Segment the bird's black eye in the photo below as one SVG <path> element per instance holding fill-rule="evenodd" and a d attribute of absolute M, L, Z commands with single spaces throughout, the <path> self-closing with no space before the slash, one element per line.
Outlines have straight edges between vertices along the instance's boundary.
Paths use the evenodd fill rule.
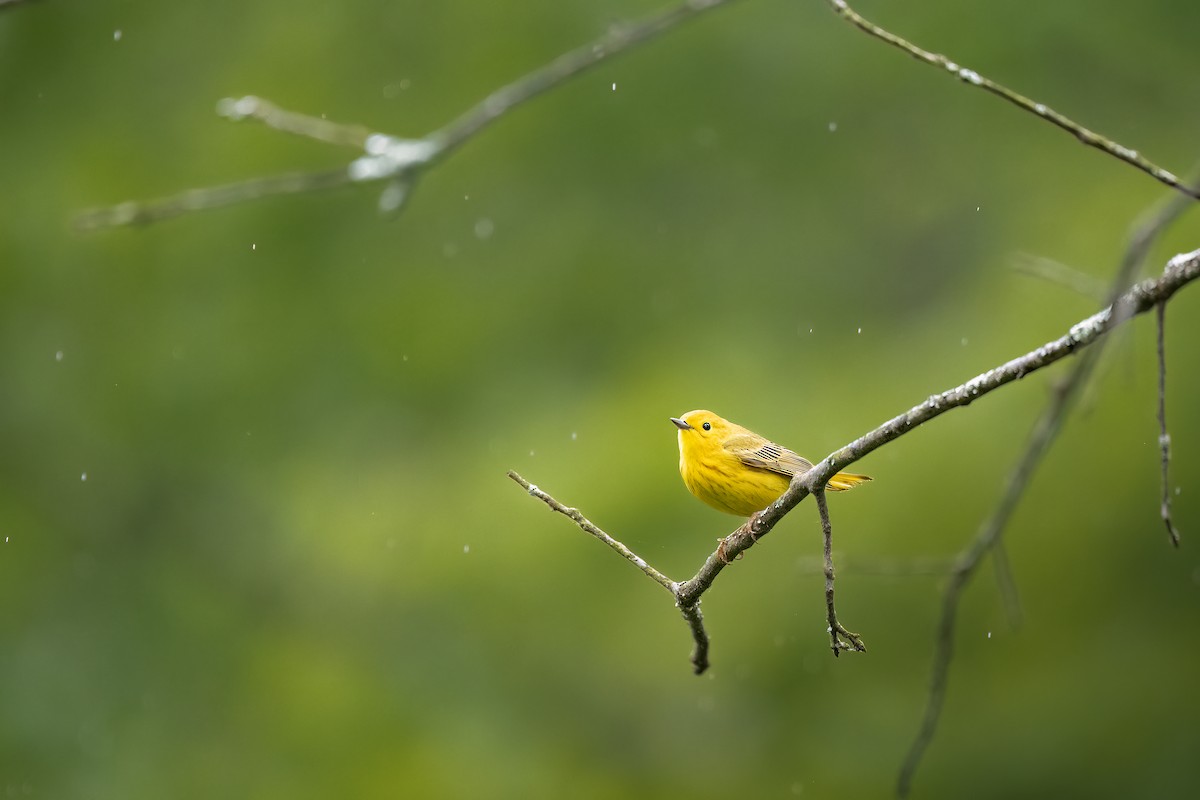
<path fill-rule="evenodd" d="M 711 429 L 711 423 L 710 423 L 706 421 L 702 424 L 702 428 L 706 431 L 712 430 Z"/>

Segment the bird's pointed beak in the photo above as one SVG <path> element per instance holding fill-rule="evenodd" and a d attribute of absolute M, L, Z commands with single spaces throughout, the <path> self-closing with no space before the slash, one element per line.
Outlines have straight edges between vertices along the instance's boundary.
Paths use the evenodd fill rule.
<path fill-rule="evenodd" d="M 672 417 L 670 420 L 675 426 L 681 430 L 692 430 L 692 426 L 686 422 L 681 419 Z"/>

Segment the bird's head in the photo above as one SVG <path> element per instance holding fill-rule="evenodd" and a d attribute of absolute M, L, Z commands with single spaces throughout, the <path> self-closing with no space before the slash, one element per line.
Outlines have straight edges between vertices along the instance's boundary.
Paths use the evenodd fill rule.
<path fill-rule="evenodd" d="M 670 418 L 671 422 L 679 429 L 679 440 L 681 448 L 688 446 L 704 447 L 723 440 L 730 430 L 730 423 L 726 420 L 712 412 L 707 410 L 693 410 L 677 418 Z"/>

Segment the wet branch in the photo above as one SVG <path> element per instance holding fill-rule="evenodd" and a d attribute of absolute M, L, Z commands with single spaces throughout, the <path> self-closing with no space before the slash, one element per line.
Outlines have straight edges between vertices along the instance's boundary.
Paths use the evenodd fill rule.
<path fill-rule="evenodd" d="M 944 70 L 966 83 L 980 88 L 1072 134 L 1085 145 L 1099 150 L 1128 164 L 1192 199 L 1200 199 L 1200 191 L 1187 185 L 1175 175 L 1147 159 L 1139 153 L 1085 127 L 1045 105 L 1030 99 L 955 62 L 940 54 L 930 52 L 874 24 L 857 13 L 843 0 L 826 0 L 836 13 L 867 34 L 899 49 L 919 60 Z"/>
<path fill-rule="evenodd" d="M 276 129 L 333 144 L 360 147 L 365 153 L 343 168 L 327 172 L 302 173 L 256 178 L 219 187 L 198 188 L 177 195 L 149 201 L 132 201 L 80 213 L 76 220 L 76 228 L 88 230 L 155 222 L 193 211 L 231 205 L 273 195 L 319 190 L 352 183 L 386 182 L 380 201 L 381 211 L 396 212 L 409 197 L 420 175 L 512 109 L 612 58 L 669 31 L 707 11 L 730 3 L 734 0 L 686 0 L 681 4 L 634 23 L 614 25 L 603 37 L 563 54 L 536 70 L 495 91 L 447 125 L 417 140 L 370 132 L 362 126 L 332 122 L 282 109 L 258 97 L 226 98 L 218 102 L 218 114 L 232 120 L 255 120 Z"/>
<path fill-rule="evenodd" d="M 1008 477 L 1004 492 L 992 514 L 982 523 L 974 539 L 957 557 L 944 591 L 926 704 L 921 723 L 900 769 L 897 782 L 897 795 L 907 797 L 917 769 L 937 729 L 947 688 L 950 662 L 953 654 L 956 617 L 961 594 L 982 559 L 991 552 L 994 559 L 1003 553 L 1003 534 L 1038 465 L 1054 440 L 1071 405 L 1083 390 L 1107 344 L 1108 339 L 1102 339 L 1082 354 L 1068 375 L 1054 386 L 1049 402 L 1034 426 L 1025 449 Z M 1127 303 L 1121 304 L 1121 297 L 1144 262 L 1151 245 L 1160 232 L 1193 205 L 1190 199 L 1180 194 L 1173 194 L 1143 215 L 1133 227 L 1128 244 L 1109 291 L 1109 307 L 1124 308 L 1124 317 L 1117 320 L 1117 325 L 1135 311 Z M 1159 349 L 1160 389 L 1165 365 Z M 1165 429 L 1160 391 L 1160 426 Z M 1155 306 L 1161 312 L 1165 307 L 1165 300 Z M 1174 532 L 1167 516 L 1168 531 Z M 1166 486 L 1164 461 L 1164 491 Z"/>
<path fill-rule="evenodd" d="M 610 536 L 584 516 L 578 509 L 564 505 L 514 471 L 510 470 L 508 476 L 523 487 L 532 496 L 542 501 L 553 510 L 573 520 L 581 529 L 599 540 L 639 568 L 644 574 L 669 591 L 675 592 L 676 583 L 650 565 L 619 541 Z"/>
<path fill-rule="evenodd" d="M 379 202 L 382 211 L 395 212 L 406 202 L 421 175 L 501 117 L 526 102 L 574 78 L 598 64 L 652 40 L 707 11 L 728 4 L 734 0 L 689 0 L 635 23 L 615 25 L 604 36 L 568 52 L 495 91 L 447 125 L 416 140 L 370 131 L 362 126 L 332 122 L 281 109 L 258 97 L 225 98 L 218 105 L 218 114 L 232 120 L 257 120 L 277 129 L 334 144 L 358 146 L 364 153 L 341 169 L 325 172 L 300 172 L 277 176 L 259 177 L 222 186 L 199 188 L 161 199 L 128 202 L 83 212 L 76 219 L 77 228 L 88 230 L 156 222 L 185 213 L 231 205 L 269 196 L 321 190 L 352 183 L 385 183 Z M 1083 143 L 1107 153 L 1191 197 L 1200 198 L 1196 191 L 1181 183 L 1176 176 L 1128 148 L 1082 126 L 1041 103 L 1033 101 L 942 56 L 923 49 L 863 18 L 843 0 L 826 0 L 836 13 L 864 32 L 987 91 L 1075 135 Z"/>
<path fill-rule="evenodd" d="M 530 493 L 609 546 L 673 594 L 692 631 L 696 644 L 692 662 L 698 675 L 707 667 L 708 640 L 699 613 L 699 600 L 727 565 L 756 543 L 809 494 L 821 492 L 833 475 L 875 450 L 952 409 L 966 405 L 987 394 L 1100 341 L 1106 333 L 1133 317 L 1169 301 L 1179 289 L 1200 277 L 1200 250 L 1172 257 L 1159 277 L 1138 283 L 1119 296 L 1110 306 L 1071 327 L 1063 336 L 922 402 L 826 457 L 807 472 L 794 477 L 784 495 L 725 537 L 692 578 L 677 584 L 588 521 L 577 509 L 566 507 L 512 471 L 507 474 Z M 952 640 L 958 593 L 998 536 L 998 532 L 976 538 L 956 561 L 943 602 L 942 635 Z M 838 624 L 833 605 L 832 535 L 827 509 L 821 515 L 825 537 L 824 568 L 829 626 L 835 654 L 842 649 L 865 649 L 859 637 Z M 942 694 L 931 695 L 934 720 L 940 710 Z M 819 498 L 818 511 L 825 504 Z M 944 675 L 934 678 L 944 683 Z"/>
<path fill-rule="evenodd" d="M 704 625 L 698 596 L 688 602 L 681 601 L 679 595 L 679 584 L 657 570 L 619 541 L 609 535 L 585 517 L 578 509 L 566 506 L 535 485 L 528 481 L 515 471 L 509 470 L 507 476 L 523 487 L 532 496 L 542 501 L 552 510 L 569 518 L 585 532 L 604 543 L 621 556 L 636 566 L 645 574 L 676 597 L 676 602 L 693 637 L 694 644 L 691 661 L 695 675 L 702 674 L 709 666 L 708 658 L 709 640 Z"/>

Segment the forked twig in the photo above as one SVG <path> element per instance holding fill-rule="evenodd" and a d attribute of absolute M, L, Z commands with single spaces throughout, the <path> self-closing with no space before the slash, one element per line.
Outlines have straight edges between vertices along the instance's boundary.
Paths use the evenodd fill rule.
<path fill-rule="evenodd" d="M 420 175 L 429 167 L 441 161 L 482 130 L 518 106 L 608 60 L 733 0 L 688 0 L 635 23 L 615 25 L 600 38 L 572 50 L 495 91 L 447 125 L 416 140 L 368 131 L 363 126 L 337 123 L 282 109 L 258 97 L 226 98 L 218 103 L 218 113 L 232 120 L 255 120 L 273 128 L 334 144 L 362 147 L 364 154 L 343 168 L 325 173 L 301 173 L 254 179 L 218 187 L 201 188 L 157 200 L 125 202 L 115 206 L 85 211 L 76 218 L 76 228 L 87 230 L 162 221 L 186 212 L 225 206 L 267 196 L 323 189 L 350 183 L 386 182 L 386 188 L 380 199 L 381 210 L 396 211 L 408 198 Z"/>

